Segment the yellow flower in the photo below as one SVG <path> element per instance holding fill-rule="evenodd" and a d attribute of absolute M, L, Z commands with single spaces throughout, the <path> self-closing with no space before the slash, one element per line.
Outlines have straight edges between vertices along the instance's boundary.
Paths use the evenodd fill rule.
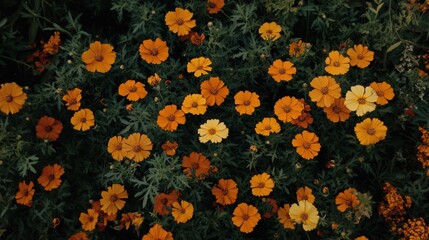
<path fill-rule="evenodd" d="M 337 51 L 333 51 L 331 52 L 330 52 L 328 57 L 325 60 L 325 62 L 328 66 L 325 67 L 325 71 L 333 75 L 342 75 L 348 72 L 349 70 L 350 64 L 350 60 L 349 58 L 342 55 Z"/>
<path fill-rule="evenodd" d="M 14 114 L 20 111 L 20 110 L 23 106 L 27 98 L 26 94 L 21 87 L 14 82 L 10 83 L 0 84 L 0 109 L 3 113 L 8 114 Z"/>
<path fill-rule="evenodd" d="M 369 50 L 367 46 L 364 46 L 360 44 L 358 45 L 354 45 L 354 47 L 347 50 L 347 54 L 350 58 L 351 59 L 350 64 L 352 66 L 356 66 L 360 68 L 364 68 L 368 67 L 370 63 L 374 58 L 374 52 Z"/>
<path fill-rule="evenodd" d="M 309 201 L 303 200 L 304 201 L 299 201 L 298 204 L 292 204 L 292 205 L 289 210 L 289 214 L 292 220 L 293 219 L 296 223 L 300 224 L 303 223 L 303 229 L 306 231 L 310 231 L 316 228 L 320 217 L 319 217 L 317 208 L 311 203 Z"/>
<path fill-rule="evenodd" d="M 280 33 L 282 30 L 281 26 L 274 22 L 269 22 L 271 23 L 265 22 L 266 23 L 262 24 L 258 31 L 261 36 L 265 41 L 270 41 L 268 40 L 275 41 L 280 38 L 281 34 Z"/>
<path fill-rule="evenodd" d="M 186 9 L 178 8 L 177 7 L 173 13 L 173 11 L 169 11 L 165 16 L 165 20 L 166 24 L 173 33 L 177 33 L 179 37 L 180 36 L 184 36 L 189 34 L 190 30 L 191 29 L 196 26 L 196 22 L 197 21 L 193 20 L 192 21 L 193 13 Z"/>
<path fill-rule="evenodd" d="M 378 96 L 374 90 L 370 87 L 369 86 L 365 88 L 361 85 L 351 86 L 351 90 L 346 93 L 345 101 L 344 103 L 349 110 L 352 111 L 356 111 L 357 116 L 361 116 L 365 114 L 366 113 L 374 111 L 376 107 L 375 102 L 377 101 L 378 97 Z"/>
<path fill-rule="evenodd" d="M 359 123 L 355 126 L 354 130 L 359 141 L 361 145 L 369 145 L 374 144 L 382 140 L 386 137 L 387 129 L 383 122 L 376 118 L 370 119 L 372 118 L 368 118 L 363 121 Z"/>
<path fill-rule="evenodd" d="M 219 121 L 218 119 L 211 119 L 206 121 L 206 123 L 202 124 L 198 130 L 199 136 L 200 134 L 199 141 L 203 143 L 208 143 L 206 142 L 210 141 L 213 143 L 219 143 L 224 139 L 228 137 L 229 130 L 228 129 L 224 123 Z"/>
<path fill-rule="evenodd" d="M 188 73 L 192 73 L 193 72 L 195 77 L 200 77 L 201 75 L 205 75 L 212 70 L 212 67 L 210 66 L 212 63 L 210 59 L 209 58 L 201 57 L 199 58 L 193 58 L 187 65 L 187 71 Z"/>

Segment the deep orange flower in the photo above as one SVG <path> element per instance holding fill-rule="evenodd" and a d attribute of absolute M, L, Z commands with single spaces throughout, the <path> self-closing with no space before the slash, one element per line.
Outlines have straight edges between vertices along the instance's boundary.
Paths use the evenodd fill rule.
<path fill-rule="evenodd" d="M 179 192 L 175 190 L 168 194 L 163 193 L 159 193 L 161 194 L 155 196 L 154 199 L 154 210 L 158 215 L 165 216 L 169 214 L 171 209 L 171 206 L 173 202 L 176 202 L 179 197 Z"/>
<path fill-rule="evenodd" d="M 394 91 L 390 84 L 383 82 L 378 83 L 376 82 L 372 82 L 370 85 L 370 87 L 372 87 L 378 96 L 378 98 L 376 102 L 376 104 L 382 105 L 386 105 L 388 102 L 389 101 L 393 99 L 395 95 L 394 92 Z"/>
<path fill-rule="evenodd" d="M 255 175 L 251 178 L 250 182 L 250 186 L 252 191 L 253 196 L 268 196 L 272 191 L 274 187 L 274 182 L 271 178 L 270 174 L 268 174 L 264 172 L 265 173 Z"/>
<path fill-rule="evenodd" d="M 76 233 L 72 235 L 67 239 L 69 240 L 89 240 L 88 234 L 85 232 L 81 231 L 81 232 Z"/>
<path fill-rule="evenodd" d="M 254 228 L 258 223 L 261 218 L 261 216 L 258 211 L 259 210 L 252 205 L 249 205 L 245 203 L 241 203 L 236 206 L 235 210 L 234 208 L 232 220 L 234 225 L 238 227 L 239 227 L 241 232 L 248 233 L 252 232 Z"/>
<path fill-rule="evenodd" d="M 218 78 L 220 77 L 210 77 L 210 79 L 205 81 L 201 83 L 200 87 L 201 91 L 201 95 L 205 98 L 206 98 L 206 104 L 209 106 L 213 106 L 215 103 L 218 107 L 219 106 L 223 103 L 226 97 L 229 93 L 229 90 L 223 81 Z"/>
<path fill-rule="evenodd" d="M 269 206 L 267 211 L 264 212 L 263 217 L 267 219 L 272 218 L 270 217 L 274 216 L 272 215 L 277 213 L 278 209 L 277 201 L 271 198 L 264 198 L 261 200 Z"/>
<path fill-rule="evenodd" d="M 335 80 L 335 79 L 329 76 L 321 76 L 314 78 L 310 83 L 310 84 L 314 89 L 308 93 L 312 101 L 316 103 L 318 107 L 329 107 L 334 103 L 335 99 L 339 99 L 341 96 L 341 90 L 340 86 Z"/>
<path fill-rule="evenodd" d="M 56 54 L 58 52 L 59 46 L 61 42 L 60 36 L 60 32 L 57 31 L 53 33 L 55 34 L 51 36 L 50 37 L 47 43 L 45 43 L 43 47 L 43 51 L 52 55 Z"/>
<path fill-rule="evenodd" d="M 108 142 L 108 151 L 112 156 L 113 159 L 118 161 L 122 161 L 126 156 L 127 155 L 127 151 L 125 151 L 123 147 L 125 139 L 121 136 L 114 136 L 110 138 Z"/>
<path fill-rule="evenodd" d="M 294 119 L 290 122 L 293 124 L 301 127 L 305 129 L 311 124 L 312 124 L 314 120 L 310 114 L 310 113 L 303 111 L 302 111 L 300 116 L 296 119 Z"/>
<path fill-rule="evenodd" d="M 178 8 L 177 7 L 173 13 L 173 11 L 169 11 L 165 16 L 165 20 L 166 24 L 173 33 L 177 33 L 179 37 L 180 36 L 188 35 L 191 29 L 196 26 L 196 22 L 197 21 L 193 20 L 192 21 L 193 13 L 186 9 Z"/>
<path fill-rule="evenodd" d="M 33 189 L 34 185 L 34 184 L 31 180 L 28 185 L 27 185 L 25 181 L 23 181 L 19 183 L 18 188 L 19 186 L 19 190 L 16 194 L 15 197 L 17 204 L 20 204 L 26 206 L 31 207 L 32 203 L 32 201 L 35 191 L 35 189 Z"/>
<path fill-rule="evenodd" d="M 102 45 L 100 41 L 96 41 L 90 44 L 90 49 L 86 51 L 82 54 L 82 60 L 86 65 L 86 69 L 91 72 L 96 72 L 105 73 L 109 71 L 116 58 L 116 54 L 113 50 L 113 46 L 109 44 L 103 44 Z"/>
<path fill-rule="evenodd" d="M 212 191 L 211 189 L 212 194 L 216 197 L 216 202 L 222 205 L 227 205 L 234 204 L 237 198 L 238 192 L 238 190 L 237 185 L 235 181 L 231 179 L 220 179 L 217 185 L 213 186 Z"/>
<path fill-rule="evenodd" d="M 90 127 L 94 126 L 95 122 L 95 119 L 93 113 L 90 109 L 84 108 L 86 109 L 82 109 L 74 113 L 73 117 L 71 118 L 71 122 L 74 127 L 72 127 L 76 130 L 86 131 L 90 129 Z"/>
<path fill-rule="evenodd" d="M 241 116 L 243 114 L 252 115 L 255 110 L 255 108 L 260 106 L 259 96 L 257 93 L 248 91 L 243 91 L 239 91 L 234 97 L 235 102 L 236 106 L 235 107 L 236 111 L 240 113 Z"/>
<path fill-rule="evenodd" d="M 350 116 L 350 112 L 352 112 L 344 105 L 345 98 L 340 98 L 335 100 L 333 104 L 329 107 L 327 107 L 323 108 L 324 113 L 325 112 L 328 119 L 333 122 L 339 122 L 339 121 L 343 122 L 347 120 Z"/>
<path fill-rule="evenodd" d="M 114 184 L 111 186 L 109 186 L 107 191 L 102 191 L 101 196 L 103 197 L 100 199 L 101 209 L 102 211 L 109 215 L 115 214 L 125 206 L 125 200 L 122 199 L 128 199 L 128 194 L 124 187 L 120 184 Z"/>
<path fill-rule="evenodd" d="M 145 86 L 143 83 L 133 80 L 128 80 L 124 83 L 120 84 L 118 91 L 119 95 L 124 97 L 126 96 L 128 100 L 133 101 L 137 101 L 141 99 L 145 98 L 148 92 L 145 90 Z"/>
<path fill-rule="evenodd" d="M 51 141 L 54 141 L 58 139 L 63 127 L 62 123 L 60 121 L 53 118 L 47 116 L 43 116 L 43 117 L 39 119 L 38 123 L 36 126 L 36 136 L 39 138 L 43 139 L 47 139 Z"/>
<path fill-rule="evenodd" d="M 203 178 L 207 175 L 210 168 L 210 166 L 211 162 L 201 153 L 193 152 L 188 156 L 183 157 L 182 167 L 185 169 L 182 171 L 186 173 L 188 177 L 194 176 L 198 178 Z"/>
<path fill-rule="evenodd" d="M 193 216 L 194 208 L 192 204 L 193 203 L 186 202 L 188 201 L 181 200 L 180 203 L 176 201 L 177 202 L 173 202 L 172 206 L 172 210 L 171 212 L 173 217 L 177 223 L 185 223 L 190 220 Z"/>
<path fill-rule="evenodd" d="M 201 46 L 203 43 L 205 39 L 205 36 L 203 32 L 200 36 L 198 33 L 194 32 L 195 33 L 192 33 L 190 38 L 191 42 L 195 45 Z"/>
<path fill-rule="evenodd" d="M 161 82 L 161 80 L 160 76 L 156 73 L 155 74 L 149 77 L 148 79 L 148 83 L 153 86 L 157 86 L 156 85 Z"/>
<path fill-rule="evenodd" d="M 328 65 L 325 67 L 325 71 L 333 75 L 342 75 L 348 72 L 349 70 L 350 64 L 350 60 L 349 58 L 342 55 L 337 51 L 330 51 L 329 56 L 325 59 L 325 63 Z"/>
<path fill-rule="evenodd" d="M 268 118 L 264 118 L 261 122 L 257 123 L 255 129 L 256 133 L 264 136 L 268 136 L 272 133 L 279 133 L 281 129 L 281 127 L 280 125 L 275 118 L 270 118 L 272 117 Z"/>
<path fill-rule="evenodd" d="M 289 214 L 290 204 L 284 204 L 284 206 L 279 208 L 277 213 L 279 222 L 282 224 L 285 229 L 295 229 L 294 223 L 295 225 L 295 223 L 291 218 Z"/>
<path fill-rule="evenodd" d="M 80 109 L 81 104 L 80 102 L 82 98 L 81 91 L 82 93 L 82 90 L 78 88 L 75 88 L 71 90 L 68 90 L 66 95 L 63 96 L 62 100 L 66 102 L 65 103 L 67 107 L 68 110 L 76 111 Z"/>
<path fill-rule="evenodd" d="M 169 55 L 168 51 L 169 49 L 165 41 L 161 40 L 160 38 L 156 38 L 155 41 L 151 40 L 152 39 L 145 40 L 140 44 L 139 49 L 140 55 L 143 60 L 150 64 L 159 64 L 163 62 L 167 59 Z"/>
<path fill-rule="evenodd" d="M 181 109 L 182 109 L 184 113 L 190 113 L 194 115 L 204 115 L 207 109 L 206 100 L 201 94 L 189 94 L 183 100 Z"/>
<path fill-rule="evenodd" d="M 293 42 L 289 45 L 289 54 L 292 58 L 292 56 L 299 57 L 305 53 L 305 47 L 306 43 L 305 43 L 300 40 L 299 41 Z"/>
<path fill-rule="evenodd" d="M 205 75 L 212 70 L 212 67 L 210 66 L 212 63 L 210 59 L 208 58 L 202 57 L 198 57 L 200 58 L 193 58 L 187 65 L 187 72 L 190 73 L 194 73 L 195 78 L 196 77 L 200 77 L 201 75 Z"/>
<path fill-rule="evenodd" d="M 20 86 L 14 82 L 10 83 L 5 83 L 0 85 L 0 111 L 8 115 L 9 114 L 14 114 L 20 111 L 22 108 L 27 98 L 26 94 Z"/>
<path fill-rule="evenodd" d="M 101 204 L 99 200 L 98 201 L 94 201 L 93 200 L 91 209 L 95 210 L 99 215 L 99 220 L 96 225 L 99 230 L 103 231 L 106 227 L 109 221 L 110 222 L 115 221 L 117 217 L 117 213 L 111 214 L 110 215 L 101 210 Z"/>
<path fill-rule="evenodd" d="M 274 112 L 275 114 L 279 119 L 280 120 L 284 122 L 290 122 L 294 119 L 298 118 L 301 114 L 301 113 L 304 109 L 304 104 L 294 97 L 285 96 L 277 101 L 274 106 Z"/>
<path fill-rule="evenodd" d="M 126 157 L 136 162 L 140 162 L 148 158 L 153 147 L 153 145 L 151 141 L 147 135 L 138 133 L 133 133 L 126 139 L 125 139 L 123 147 L 124 151 L 127 151 L 127 155 Z"/>
<path fill-rule="evenodd" d="M 356 125 L 354 129 L 356 135 L 361 145 L 370 145 L 375 144 L 384 139 L 385 139 L 387 132 L 387 128 L 384 124 L 383 122 L 376 118 L 366 118 L 366 119 Z"/>
<path fill-rule="evenodd" d="M 87 231 L 91 231 L 95 229 L 98 220 L 99 214 L 93 209 L 89 209 L 88 208 L 87 213 L 80 213 L 79 221 L 80 221 L 82 225 L 82 229 Z"/>
<path fill-rule="evenodd" d="M 269 22 L 271 23 L 265 22 L 260 27 L 258 31 L 261 37 L 266 41 L 275 41 L 280 38 L 281 34 L 279 33 L 282 31 L 282 27 L 275 22 Z"/>
<path fill-rule="evenodd" d="M 64 173 L 64 168 L 57 164 L 52 165 L 48 165 L 43 168 L 41 176 L 38 179 L 38 183 L 43 186 L 45 191 L 50 191 L 57 188 L 61 185 L 62 180 L 60 178 Z"/>
<path fill-rule="evenodd" d="M 223 8 L 225 4 L 224 0 L 208 0 L 207 7 L 208 13 L 211 14 L 215 14 L 219 12 Z"/>
<path fill-rule="evenodd" d="M 162 226 L 158 224 L 155 224 L 154 226 L 150 228 L 149 233 L 143 236 L 142 240 L 173 240 L 173 236 L 171 232 L 168 232 L 162 228 Z"/>
<path fill-rule="evenodd" d="M 185 124 L 186 120 L 185 114 L 182 110 L 178 109 L 176 105 L 172 104 L 173 105 L 168 105 L 163 108 L 165 109 L 160 110 L 159 113 L 157 120 L 157 124 L 161 129 L 166 130 L 172 132 L 176 130 L 179 124 Z"/>
<path fill-rule="evenodd" d="M 294 73 L 295 75 L 297 70 L 294 66 L 292 62 L 288 61 L 283 61 L 279 59 L 278 59 L 273 62 L 273 64 L 269 66 L 268 72 L 273 78 L 276 82 L 286 81 L 286 82 L 290 81 L 293 77 Z"/>
<path fill-rule="evenodd" d="M 318 143 L 319 138 L 313 133 L 305 130 L 301 133 L 296 135 L 294 139 L 292 141 L 292 145 L 296 148 L 296 152 L 302 157 L 307 160 L 313 159 L 316 155 L 317 156 L 320 150 L 321 146 L 319 142 Z"/>
<path fill-rule="evenodd" d="M 360 68 L 364 68 L 368 67 L 370 63 L 374 58 L 374 52 L 369 50 L 367 46 L 364 46 L 360 44 L 358 45 L 354 45 L 353 48 L 350 48 L 347 50 L 347 54 L 350 58 L 350 65 L 352 66 L 356 66 Z"/>
<path fill-rule="evenodd" d="M 298 203 L 299 201 L 306 200 L 311 203 L 314 203 L 315 199 L 315 197 L 312 193 L 312 189 L 311 189 L 306 186 L 300 188 L 296 191 L 297 199 Z"/>
<path fill-rule="evenodd" d="M 356 209 L 358 205 L 359 207 L 360 201 L 357 197 L 357 190 L 353 188 L 349 188 L 341 192 L 336 196 L 335 201 L 337 208 L 340 212 L 345 212 L 348 208 L 355 209 Z"/>
<path fill-rule="evenodd" d="M 170 156 L 174 156 L 176 153 L 176 151 L 178 147 L 178 143 L 174 141 L 175 142 L 166 141 L 168 142 L 165 142 L 162 146 L 163 151 L 168 155 Z"/>

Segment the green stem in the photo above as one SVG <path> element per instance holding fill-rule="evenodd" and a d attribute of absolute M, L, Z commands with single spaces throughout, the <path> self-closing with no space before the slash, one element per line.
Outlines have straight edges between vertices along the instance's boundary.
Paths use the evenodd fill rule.
<path fill-rule="evenodd" d="M 3 58 L 11 61 L 25 66 L 29 68 L 33 68 L 34 67 L 30 65 L 21 61 L 19 61 L 15 59 L 2 55 L 0 55 L 0 58 Z"/>

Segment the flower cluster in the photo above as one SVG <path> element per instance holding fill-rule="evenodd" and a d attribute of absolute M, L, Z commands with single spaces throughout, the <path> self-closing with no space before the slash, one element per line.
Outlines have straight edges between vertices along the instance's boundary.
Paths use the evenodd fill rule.
<path fill-rule="evenodd" d="M 421 127 L 419 129 L 422 135 L 421 136 L 421 142 L 422 142 L 417 148 L 417 160 L 422 163 L 423 168 L 428 168 L 429 166 L 429 131 Z M 427 171 L 427 175 L 429 176 L 429 168 Z"/>
<path fill-rule="evenodd" d="M 406 215 L 406 210 L 411 207 L 412 201 L 410 196 L 403 196 L 397 191 L 396 187 L 392 186 L 390 183 L 386 182 L 383 188 L 384 192 L 385 192 L 384 201 L 379 204 L 378 209 L 380 215 L 384 218 L 387 223 L 391 225 L 393 231 L 397 230 L 396 226 L 400 223 L 403 222 Z"/>

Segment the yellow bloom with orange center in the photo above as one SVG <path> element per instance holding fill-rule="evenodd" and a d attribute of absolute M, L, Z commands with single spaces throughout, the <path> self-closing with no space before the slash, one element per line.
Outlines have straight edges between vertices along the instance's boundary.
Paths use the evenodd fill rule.
<path fill-rule="evenodd" d="M 172 132 L 176 130 L 179 124 L 185 124 L 186 120 L 185 114 L 183 110 L 177 109 L 177 106 L 173 104 L 164 107 L 164 109 L 160 110 L 158 115 L 157 122 L 158 125 L 161 129 L 166 130 Z"/>
<path fill-rule="evenodd" d="M 354 129 L 356 135 L 361 145 L 371 145 L 377 143 L 382 140 L 385 139 L 387 132 L 387 128 L 384 124 L 383 122 L 376 118 L 366 118 L 366 119 L 356 125 Z"/>
<path fill-rule="evenodd" d="M 153 147 L 153 145 L 150 139 L 147 135 L 138 133 L 133 133 L 126 139 L 124 141 L 123 149 L 127 152 L 127 156 L 126 157 L 136 162 L 140 162 L 148 158 Z"/>
<path fill-rule="evenodd" d="M 14 82 L 10 83 L 5 83 L 0 85 L 0 111 L 8 115 L 9 114 L 14 114 L 20 111 L 22 108 L 27 98 L 26 94 L 20 86 Z"/>
<path fill-rule="evenodd" d="M 319 138 L 314 133 L 304 130 L 303 132 L 296 135 L 295 137 L 292 141 L 292 145 L 296 148 L 296 152 L 302 157 L 307 160 L 313 159 L 313 158 L 317 156 L 320 150 L 321 146 L 319 142 L 318 143 Z"/>
<path fill-rule="evenodd" d="M 141 58 L 145 61 L 150 64 L 159 64 L 163 62 L 167 59 L 169 55 L 168 51 L 169 49 L 165 41 L 161 40 L 160 38 L 156 38 L 155 41 L 151 40 L 152 39 L 145 40 L 141 43 L 139 47 L 139 51 Z"/>
<path fill-rule="evenodd" d="M 308 93 L 311 99 L 311 101 L 315 102 L 318 107 L 329 107 L 334 103 L 335 99 L 339 99 L 341 96 L 341 90 L 340 86 L 335 80 L 335 79 L 329 76 L 321 76 L 314 78 L 310 83 L 310 84 L 314 89 Z"/>
<path fill-rule="evenodd" d="M 348 109 L 352 111 L 356 111 L 356 115 L 358 116 L 362 116 L 367 113 L 370 112 L 374 111 L 376 107 L 375 102 L 377 101 L 378 97 L 378 96 L 372 87 L 364 87 L 360 85 L 356 85 L 351 87 L 351 90 L 347 91 L 345 98 L 345 102 L 344 103 Z"/>
<path fill-rule="evenodd" d="M 367 46 L 364 46 L 360 44 L 358 45 L 354 45 L 353 48 L 349 48 L 347 51 L 347 54 L 350 58 L 350 65 L 352 66 L 356 66 L 359 68 L 363 68 L 361 69 L 368 67 L 371 61 L 373 61 L 374 57 L 374 52 L 369 50 Z"/>
<path fill-rule="evenodd" d="M 193 58 L 187 65 L 187 72 L 190 73 L 194 73 L 195 78 L 196 77 L 200 77 L 201 75 L 205 75 L 212 70 L 212 67 L 210 66 L 212 63 L 210 59 L 208 58 L 202 57 L 198 57 L 200 58 Z"/>
<path fill-rule="evenodd" d="M 311 203 L 309 201 L 303 200 L 304 201 L 300 201 L 297 203 L 299 204 L 293 203 L 289 210 L 289 214 L 292 220 L 293 220 L 298 224 L 302 224 L 304 231 L 310 231 L 316 228 L 318 224 L 320 218 L 319 215 L 317 208 Z"/>
<path fill-rule="evenodd" d="M 295 229 L 295 223 L 291 218 L 289 214 L 290 206 L 290 204 L 284 204 L 284 206 L 279 208 L 277 213 L 279 222 L 282 224 L 285 229 Z"/>
<path fill-rule="evenodd" d="M 325 63 L 328 65 L 325 67 L 325 71 L 333 75 L 342 75 L 348 72 L 349 70 L 350 64 L 350 60 L 349 58 L 342 55 L 337 51 L 330 51 L 329 56 L 325 59 Z"/>
<path fill-rule="evenodd" d="M 111 186 L 109 186 L 107 191 L 102 191 L 101 196 L 100 202 L 102 211 L 109 215 L 111 215 L 115 214 L 124 207 L 126 202 L 122 199 L 126 199 L 128 198 L 128 194 L 124 187 L 120 184 L 114 184 Z"/>
<path fill-rule="evenodd" d="M 196 26 L 196 22 L 197 21 L 193 20 L 192 21 L 193 13 L 186 9 L 178 8 L 176 8 L 175 11 L 169 11 L 165 16 L 165 20 L 166 24 L 169 28 L 169 30 L 173 32 L 178 34 L 178 36 L 183 36 L 188 35 L 191 29 Z"/>
<path fill-rule="evenodd" d="M 248 233 L 252 232 L 254 228 L 258 223 L 261 218 L 261 216 L 259 213 L 257 208 L 252 205 L 244 203 L 241 203 L 237 205 L 237 206 L 234 210 L 232 220 L 234 225 L 238 227 L 239 227 L 241 232 Z"/>
<path fill-rule="evenodd" d="M 128 80 L 124 83 L 120 84 L 118 91 L 119 95 L 125 97 L 127 97 L 128 100 L 133 101 L 137 101 L 141 99 L 145 98 L 148 92 L 145 90 L 145 86 L 143 83 L 133 80 Z"/>
<path fill-rule="evenodd" d="M 257 123 L 255 129 L 256 133 L 264 136 L 268 136 L 272 133 L 279 133 L 281 129 L 281 127 L 280 125 L 275 118 L 264 118 L 261 122 Z"/>
<path fill-rule="evenodd" d="M 190 113 L 194 115 L 204 115 L 207 109 L 206 100 L 201 94 L 189 94 L 183 100 L 181 109 L 182 109 L 184 113 Z"/>
<path fill-rule="evenodd" d="M 258 31 L 262 38 L 266 41 L 275 41 L 280 38 L 281 34 L 279 33 L 282 31 L 282 27 L 275 22 L 264 22 L 260 27 Z"/>
<path fill-rule="evenodd" d="M 286 82 L 290 81 L 293 77 L 294 73 L 295 75 L 297 70 L 294 66 L 292 62 L 288 61 L 283 61 L 279 59 L 278 59 L 273 62 L 273 64 L 269 66 L 268 72 L 273 78 L 276 82 L 286 81 Z"/>
<path fill-rule="evenodd" d="M 378 97 L 376 103 L 377 104 L 382 105 L 386 105 L 388 102 L 389 101 L 393 99 L 395 95 L 394 92 L 394 91 L 390 84 L 383 82 L 378 83 L 376 82 L 372 82 L 370 85 L 370 87 L 372 87 L 376 93 Z"/>
<path fill-rule="evenodd" d="M 299 188 L 296 193 L 298 202 L 299 201 L 306 200 L 311 203 L 314 203 L 315 199 L 315 197 L 312 193 L 312 189 L 306 186 Z"/>
<path fill-rule="evenodd" d="M 272 191 L 274 187 L 274 182 L 271 178 L 270 174 L 268 174 L 264 172 L 265 173 L 255 175 L 251 178 L 250 182 L 250 186 L 252 191 L 253 196 L 268 196 Z"/>
<path fill-rule="evenodd" d="M 71 119 L 71 122 L 74 127 L 73 127 L 75 130 L 86 131 L 90 129 L 91 127 L 95 125 L 95 118 L 93 112 L 89 109 L 85 108 L 75 112 Z"/>
<path fill-rule="evenodd" d="M 260 104 L 259 95 L 254 92 L 252 92 L 245 90 L 247 91 L 241 91 L 237 93 L 234 97 L 235 102 L 236 106 L 235 107 L 236 111 L 240 113 L 241 116 L 243 114 L 252 115 L 255 110 L 255 108 L 260 106 Z"/>
<path fill-rule="evenodd" d="M 202 124 L 198 130 L 198 134 L 200 135 L 199 140 L 202 143 L 206 143 L 209 141 L 213 143 L 220 143 L 224 138 L 225 140 L 228 136 L 229 130 L 223 122 L 221 122 L 217 119 L 211 119 L 206 121 L 206 123 Z"/>
<path fill-rule="evenodd" d="M 229 90 L 223 81 L 218 78 L 220 77 L 210 77 L 210 79 L 205 81 L 201 83 L 200 87 L 201 91 L 201 95 L 205 98 L 206 98 L 206 104 L 209 106 L 213 106 L 216 104 L 218 107 L 222 104 L 229 93 Z"/>
<path fill-rule="evenodd" d="M 69 90 L 66 92 L 68 93 L 63 96 L 62 100 L 66 102 L 65 103 L 67 107 L 68 110 L 76 111 L 80 109 L 82 96 L 81 94 L 82 90 L 78 88 L 74 88 L 74 89 Z"/>
<path fill-rule="evenodd" d="M 172 205 L 172 210 L 171 212 L 173 217 L 177 223 L 185 223 L 190 220 L 193 216 L 194 208 L 192 204 L 186 201 L 182 200 L 180 202 L 174 202 Z"/>
<path fill-rule="evenodd" d="M 285 96 L 277 101 L 274 106 L 274 112 L 278 119 L 286 123 L 286 122 L 290 122 L 294 119 L 297 119 L 300 115 L 301 117 L 301 113 L 304 109 L 304 104 L 294 97 Z"/>
<path fill-rule="evenodd" d="M 102 45 L 100 41 L 96 41 L 90 44 L 90 48 L 82 54 L 82 60 L 86 65 L 86 69 L 91 72 L 96 72 L 105 73 L 109 71 L 116 58 L 116 54 L 113 50 L 113 46 L 109 44 L 103 44 Z"/>

